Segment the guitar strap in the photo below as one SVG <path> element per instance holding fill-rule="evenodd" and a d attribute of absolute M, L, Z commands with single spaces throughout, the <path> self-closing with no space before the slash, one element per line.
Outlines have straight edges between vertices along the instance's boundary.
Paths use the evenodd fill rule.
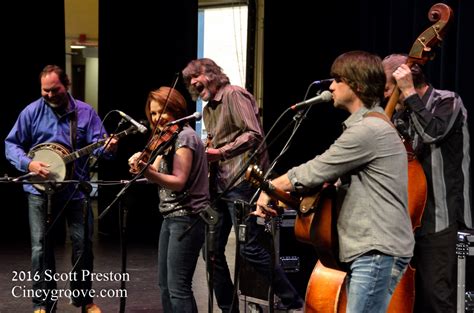
<path fill-rule="evenodd" d="M 376 117 L 382 119 L 395 129 L 406 149 L 408 156 L 408 160 L 412 160 L 416 158 L 413 148 L 410 141 L 405 138 L 398 130 L 396 127 L 385 114 L 378 112 L 371 111 L 364 114 L 364 117 Z"/>
<path fill-rule="evenodd" d="M 364 114 L 364 117 L 376 117 L 384 120 L 385 121 L 396 130 L 398 131 L 395 126 L 389 119 L 385 114 L 378 112 L 371 111 Z"/>
<path fill-rule="evenodd" d="M 70 122 L 70 140 L 72 151 L 70 152 L 72 152 L 76 151 L 77 135 L 77 113 L 76 109 L 74 109 L 71 115 Z M 71 172 L 72 176 L 74 172 L 74 163 L 76 162 L 71 162 Z"/>

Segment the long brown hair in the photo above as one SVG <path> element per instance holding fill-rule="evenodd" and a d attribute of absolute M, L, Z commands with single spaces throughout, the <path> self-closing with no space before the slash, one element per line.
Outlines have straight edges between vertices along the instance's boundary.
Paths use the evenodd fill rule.
<path fill-rule="evenodd" d="M 178 119 L 186 116 L 187 112 L 187 104 L 185 99 L 179 91 L 166 86 L 163 86 L 158 89 L 150 91 L 146 102 L 145 111 L 147 118 L 151 125 L 153 125 L 150 110 L 150 104 L 152 101 L 156 101 L 164 106 L 166 103 L 166 111 L 170 113 L 175 119 Z"/>

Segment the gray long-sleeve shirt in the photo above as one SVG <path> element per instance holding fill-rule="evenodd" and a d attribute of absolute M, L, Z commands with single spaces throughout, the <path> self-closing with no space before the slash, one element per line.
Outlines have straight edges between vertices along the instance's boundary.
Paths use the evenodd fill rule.
<path fill-rule="evenodd" d="M 341 262 L 348 262 L 363 254 L 372 250 L 377 250 L 388 255 L 408 257 L 413 256 L 414 239 L 407 207 L 408 190 L 407 183 L 408 179 L 407 156 L 405 148 L 394 128 L 389 123 L 378 117 L 363 117 L 369 111 L 364 107 L 350 116 L 344 123 L 345 130 L 339 138 L 325 152 L 306 163 L 292 169 L 288 172 L 288 176 L 295 189 L 301 188 L 315 188 L 326 182 L 334 181 L 340 178 L 344 183 L 341 187 L 346 192 L 338 218 L 337 223 L 339 242 L 339 256 Z M 374 111 L 384 112 L 379 106 Z"/>

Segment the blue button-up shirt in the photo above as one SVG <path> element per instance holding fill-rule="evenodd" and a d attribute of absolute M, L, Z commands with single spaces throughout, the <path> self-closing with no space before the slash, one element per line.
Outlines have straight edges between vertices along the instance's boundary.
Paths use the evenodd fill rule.
<path fill-rule="evenodd" d="M 5 140 L 5 151 L 6 157 L 13 166 L 20 171 L 24 172 L 28 172 L 28 166 L 32 159 L 28 156 L 28 152 L 37 145 L 45 143 L 57 143 L 63 146 L 70 152 L 72 151 L 70 124 L 71 119 L 76 111 L 77 117 L 76 144 L 75 144 L 76 150 L 94 143 L 106 136 L 106 132 L 103 128 L 101 120 L 93 108 L 89 105 L 73 98 L 69 95 L 70 102 L 69 109 L 62 115 L 58 114 L 41 98 L 33 102 L 23 109 L 13 127 Z M 87 165 L 87 155 L 78 159 L 74 163 L 74 172 L 71 179 L 81 181 L 89 181 L 89 169 Z M 30 184 L 24 184 L 23 188 L 26 192 L 34 194 L 42 194 L 35 187 Z M 80 192 L 74 195 L 75 200 L 84 197 L 84 195 Z M 64 192 L 71 192 L 75 186 L 68 186 Z M 111 154 L 105 154 L 105 158 L 110 158 Z M 100 149 L 94 152 L 99 153 Z"/>

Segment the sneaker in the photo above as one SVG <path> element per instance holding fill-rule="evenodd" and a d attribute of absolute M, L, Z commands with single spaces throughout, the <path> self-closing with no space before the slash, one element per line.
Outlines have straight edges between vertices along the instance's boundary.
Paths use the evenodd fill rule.
<path fill-rule="evenodd" d="M 86 306 L 86 312 L 89 313 L 100 313 L 102 312 L 100 308 L 96 304 L 92 303 L 87 305 Z"/>

